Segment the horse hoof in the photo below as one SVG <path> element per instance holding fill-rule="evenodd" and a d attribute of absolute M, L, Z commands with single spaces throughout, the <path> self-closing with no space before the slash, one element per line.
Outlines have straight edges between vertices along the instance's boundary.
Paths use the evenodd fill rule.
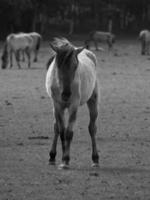
<path fill-rule="evenodd" d="M 56 164 L 55 161 L 49 161 L 49 165 L 55 165 Z"/>
<path fill-rule="evenodd" d="M 99 168 L 99 163 L 93 163 L 92 166 L 92 168 Z"/>
<path fill-rule="evenodd" d="M 55 165 L 55 163 L 56 165 L 55 160 L 52 160 L 50 159 L 49 161 L 49 165 Z"/>
<path fill-rule="evenodd" d="M 69 169 L 69 165 L 68 165 L 64 163 L 63 163 L 59 165 L 58 168 L 59 170 L 64 169 Z"/>

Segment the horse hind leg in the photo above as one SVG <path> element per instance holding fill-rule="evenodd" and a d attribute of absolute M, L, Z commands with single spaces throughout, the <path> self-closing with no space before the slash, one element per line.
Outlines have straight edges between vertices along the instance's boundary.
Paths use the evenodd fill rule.
<path fill-rule="evenodd" d="M 26 48 L 25 51 L 26 54 L 28 59 L 28 67 L 29 69 L 31 65 L 30 58 L 30 52 L 29 48 Z"/>
<path fill-rule="evenodd" d="M 33 62 L 37 62 L 38 61 L 37 57 L 38 53 L 38 51 L 39 50 L 35 49 L 34 54 L 34 58 Z"/>
<path fill-rule="evenodd" d="M 23 49 L 22 52 L 22 61 L 25 62 L 25 54 Z"/>
<path fill-rule="evenodd" d="M 112 41 L 108 40 L 107 42 L 108 46 L 108 51 L 110 51 L 113 47 Z"/>
<path fill-rule="evenodd" d="M 18 51 L 14 53 L 16 54 L 15 55 L 17 63 L 19 69 L 21 69 L 21 66 L 19 60 L 19 51 Z"/>
<path fill-rule="evenodd" d="M 92 155 L 93 165 L 91 166 L 95 167 L 98 166 L 99 160 L 98 152 L 97 149 L 95 136 L 96 136 L 97 129 L 96 122 L 98 115 L 98 94 L 97 89 L 95 89 L 90 99 L 88 100 L 87 105 L 89 110 L 90 118 L 89 126 L 88 127 L 91 138 L 92 144 Z"/>
<path fill-rule="evenodd" d="M 143 40 L 141 43 L 141 55 L 145 55 L 146 51 L 146 42 Z"/>

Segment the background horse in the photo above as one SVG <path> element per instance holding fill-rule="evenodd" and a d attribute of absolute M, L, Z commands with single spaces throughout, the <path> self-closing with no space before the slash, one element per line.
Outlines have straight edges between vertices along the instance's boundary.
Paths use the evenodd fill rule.
<path fill-rule="evenodd" d="M 141 54 L 143 55 L 147 54 L 148 55 L 149 54 L 150 42 L 150 31 L 148 30 L 142 30 L 139 34 L 139 39 L 141 42 Z"/>
<path fill-rule="evenodd" d="M 98 166 L 99 159 L 97 150 L 95 137 L 96 133 L 96 122 L 98 114 L 98 100 L 99 96 L 98 91 L 98 82 L 96 73 L 96 69 L 97 61 L 95 55 L 90 51 L 82 47 L 77 48 L 70 43 L 67 39 L 55 39 L 54 43 L 51 43 L 51 48 L 56 52 L 55 56 L 51 59 L 51 63 L 48 69 L 46 77 L 46 88 L 48 95 L 52 98 L 53 104 L 55 121 L 54 126 L 54 131 L 55 135 L 53 140 L 52 147 L 50 153 L 50 164 L 55 164 L 56 149 L 58 136 L 60 135 L 62 146 L 62 164 L 58 167 L 63 168 L 69 168 L 70 152 L 70 146 L 73 136 L 74 125 L 76 121 L 77 111 L 80 105 L 87 103 L 90 115 L 89 130 L 92 142 L 92 154 L 93 166 Z M 65 122 L 65 110 L 69 111 L 68 112 L 68 119 L 66 124 Z"/>
<path fill-rule="evenodd" d="M 28 35 L 28 36 L 23 33 L 18 33 L 20 34 L 11 34 L 7 36 L 6 41 L 4 45 L 3 53 L 1 58 L 2 60 L 2 68 L 4 69 L 6 68 L 9 61 L 9 55 L 10 57 L 10 68 L 13 66 L 12 57 L 13 52 L 15 56 L 17 62 L 18 68 L 21 68 L 19 60 L 19 52 L 20 50 L 25 52 L 28 58 L 28 67 L 30 67 L 30 53 L 33 47 L 34 42 L 33 41 L 32 37 Z"/>
<path fill-rule="evenodd" d="M 33 40 L 33 42 L 32 49 L 31 49 L 34 54 L 34 60 L 32 61 L 37 62 L 38 50 L 39 52 L 42 37 L 39 33 L 35 32 L 30 32 L 32 33 L 21 33 L 28 37 L 29 36 L 31 36 Z M 23 61 L 25 61 L 24 51 L 22 51 L 23 57 Z"/>
<path fill-rule="evenodd" d="M 108 45 L 109 49 L 111 49 L 113 45 L 113 44 L 115 41 L 115 35 L 109 32 L 96 31 L 90 32 L 88 36 L 87 40 L 85 40 L 85 45 L 88 50 L 90 46 L 90 42 L 94 42 L 95 48 L 96 50 L 100 50 L 98 48 L 98 42 L 106 42 Z"/>

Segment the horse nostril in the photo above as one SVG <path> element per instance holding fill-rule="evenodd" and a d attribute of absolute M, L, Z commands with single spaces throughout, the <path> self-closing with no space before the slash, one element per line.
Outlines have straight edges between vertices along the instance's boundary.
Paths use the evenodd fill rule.
<path fill-rule="evenodd" d="M 62 96 L 61 94 L 63 100 L 66 101 L 70 98 L 71 94 L 71 92 L 67 91 L 69 92 L 62 92 Z"/>

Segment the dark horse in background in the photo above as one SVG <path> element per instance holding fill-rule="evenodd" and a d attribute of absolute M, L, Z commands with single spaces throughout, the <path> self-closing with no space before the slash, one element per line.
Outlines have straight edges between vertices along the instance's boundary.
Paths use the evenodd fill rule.
<path fill-rule="evenodd" d="M 149 55 L 150 51 L 150 31 L 148 30 L 144 30 L 140 31 L 139 35 L 139 39 L 141 42 L 141 55 Z"/>
<path fill-rule="evenodd" d="M 112 48 L 114 43 L 115 43 L 115 35 L 109 32 L 97 31 L 93 31 L 89 33 L 87 39 L 85 41 L 85 45 L 88 50 L 90 47 L 90 43 L 93 42 L 95 46 L 95 49 L 96 51 L 99 50 L 98 45 L 99 41 L 101 44 L 102 42 L 107 43 L 109 49 L 111 49 Z"/>
<path fill-rule="evenodd" d="M 20 61 L 20 54 L 22 53 L 24 58 L 24 52 L 27 56 L 28 60 L 28 67 L 30 68 L 31 63 L 30 62 L 31 52 L 34 52 L 34 61 L 37 61 L 37 56 L 40 46 L 41 38 L 40 34 L 34 32 L 32 33 L 23 33 L 13 34 L 13 33 L 7 36 L 6 39 L 1 59 L 2 59 L 2 69 L 5 69 L 10 61 L 10 69 L 13 65 L 13 55 L 14 53 L 17 62 L 18 68 L 21 68 Z"/>
<path fill-rule="evenodd" d="M 69 168 L 70 154 L 70 147 L 73 136 L 75 122 L 76 122 L 78 107 L 86 103 L 88 107 L 89 111 L 90 118 L 89 127 L 88 127 L 92 142 L 92 158 L 94 167 L 98 166 L 99 157 L 96 145 L 96 137 L 95 139 L 97 129 L 96 122 L 98 114 L 99 94 L 99 88 L 97 74 L 96 69 L 97 65 L 97 61 L 95 56 L 92 52 L 88 50 L 83 47 L 78 47 L 78 48 L 73 45 L 65 38 L 61 39 L 55 38 L 54 42 L 50 44 L 52 49 L 54 50 L 55 54 L 50 60 L 48 69 L 46 77 L 46 89 L 48 94 L 52 99 L 54 115 L 55 120 L 54 125 L 54 137 L 50 153 L 50 164 L 55 164 L 56 150 L 58 137 L 60 136 L 62 147 L 62 164 L 58 167 L 63 168 Z M 67 120 L 65 120 L 66 115 L 64 114 L 68 114 Z M 67 111 L 67 113 L 64 112 Z"/>

